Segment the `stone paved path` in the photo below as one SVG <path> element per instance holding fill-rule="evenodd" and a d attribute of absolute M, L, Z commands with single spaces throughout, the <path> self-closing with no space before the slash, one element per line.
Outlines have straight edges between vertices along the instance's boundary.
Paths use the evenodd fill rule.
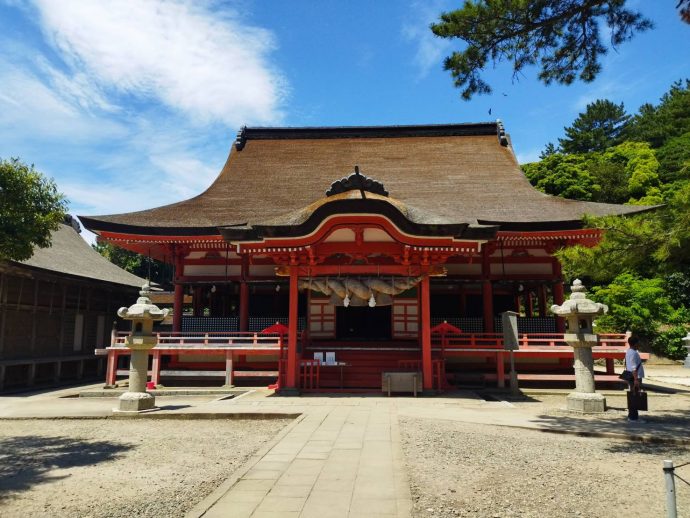
<path fill-rule="evenodd" d="M 387 403 L 383 404 L 349 405 L 327 407 L 309 412 L 295 425 L 222 496 L 212 495 L 206 502 L 218 498 L 208 511 L 194 514 L 205 518 L 276 517 L 328 518 L 343 517 L 409 517 L 412 506 L 409 485 L 405 476 L 395 406 Z"/>

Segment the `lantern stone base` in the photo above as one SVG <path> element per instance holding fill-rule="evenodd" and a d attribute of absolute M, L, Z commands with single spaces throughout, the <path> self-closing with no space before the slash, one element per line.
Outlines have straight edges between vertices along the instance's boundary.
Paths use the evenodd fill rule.
<path fill-rule="evenodd" d="M 689 368 L 690 370 L 690 349 L 689 347 L 689 351 L 684 361 L 684 368 Z"/>
<path fill-rule="evenodd" d="M 602 413 L 606 411 L 606 399 L 602 394 L 595 393 L 572 392 L 567 397 L 567 410 L 580 413 Z"/>
<path fill-rule="evenodd" d="M 119 406 L 117 410 L 120 412 L 138 412 L 147 411 L 155 408 L 155 398 L 152 394 L 144 392 L 126 392 L 119 397 Z"/>

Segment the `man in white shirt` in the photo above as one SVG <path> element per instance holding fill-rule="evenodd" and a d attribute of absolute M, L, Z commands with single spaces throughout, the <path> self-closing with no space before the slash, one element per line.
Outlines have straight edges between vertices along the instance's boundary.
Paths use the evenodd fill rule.
<path fill-rule="evenodd" d="M 639 338 L 633 335 L 628 338 L 629 349 L 626 351 L 625 362 L 625 369 L 631 372 L 634 378 L 629 383 L 631 391 L 636 393 L 640 391 L 642 386 L 642 380 L 644 377 L 644 369 L 641 358 L 638 351 L 639 345 Z M 628 420 L 640 422 L 637 408 L 632 408 L 628 407 Z"/>

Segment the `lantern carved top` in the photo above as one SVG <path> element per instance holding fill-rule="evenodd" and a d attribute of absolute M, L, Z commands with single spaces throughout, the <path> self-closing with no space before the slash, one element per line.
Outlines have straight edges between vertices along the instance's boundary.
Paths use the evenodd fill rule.
<path fill-rule="evenodd" d="M 551 312 L 558 316 L 565 317 L 577 315 L 580 316 L 589 316 L 593 317 L 597 315 L 601 315 L 608 312 L 608 306 L 600 303 L 594 302 L 586 298 L 586 289 L 580 280 L 576 278 L 571 288 L 572 292 L 570 298 L 561 305 L 551 305 Z"/>
<path fill-rule="evenodd" d="M 152 290 L 148 282 L 141 288 L 140 295 L 135 304 L 129 307 L 121 307 L 117 312 L 118 316 L 126 320 L 140 320 L 161 321 L 168 315 L 169 309 L 162 310 L 152 303 L 149 297 Z"/>

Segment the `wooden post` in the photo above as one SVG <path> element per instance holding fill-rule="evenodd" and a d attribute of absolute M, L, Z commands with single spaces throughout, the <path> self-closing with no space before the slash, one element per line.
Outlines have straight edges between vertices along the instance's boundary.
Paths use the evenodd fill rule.
<path fill-rule="evenodd" d="M 246 281 L 242 280 L 240 283 L 240 293 L 239 316 L 239 329 L 241 332 L 245 332 L 249 331 L 249 286 Z"/>
<path fill-rule="evenodd" d="M 233 355 L 232 351 L 227 350 L 226 353 L 226 357 L 225 368 L 226 372 L 225 379 L 225 386 L 229 387 L 233 387 Z"/>
<path fill-rule="evenodd" d="M 496 354 L 496 360 L 497 388 L 505 388 L 505 372 L 504 353 L 500 352 Z"/>
<path fill-rule="evenodd" d="M 430 284 L 428 275 L 424 275 L 421 281 L 421 319 L 422 341 L 422 360 L 423 388 L 425 391 L 433 389 L 433 376 L 431 350 L 431 336 L 430 313 Z"/>
<path fill-rule="evenodd" d="M 564 289 L 562 281 L 556 281 L 553 285 L 553 301 L 555 305 L 562 305 L 564 301 Z M 565 333 L 565 320 L 561 317 L 556 317 L 556 329 L 558 333 Z"/>
<path fill-rule="evenodd" d="M 552 265 L 552 272 L 555 278 L 552 288 L 553 301 L 554 305 L 562 305 L 564 301 L 564 290 L 562 274 L 562 268 L 560 262 L 554 257 Z M 556 331 L 559 333 L 565 333 L 565 320 L 561 317 L 556 317 Z"/>
<path fill-rule="evenodd" d="M 492 284 L 490 280 L 491 270 L 490 256 L 491 252 L 486 244 L 482 250 L 482 276 L 483 280 L 482 287 L 483 309 L 484 333 L 493 333 L 494 329 L 493 304 L 493 293 Z"/>
<path fill-rule="evenodd" d="M 156 386 L 160 385 L 161 362 L 161 352 L 153 349 L 152 354 L 152 361 L 151 378 L 151 382 Z"/>
<path fill-rule="evenodd" d="M 483 309 L 484 331 L 486 333 L 494 333 L 493 300 L 493 292 L 491 280 L 484 280 L 482 284 Z"/>
<path fill-rule="evenodd" d="M 249 286 L 247 280 L 249 277 L 249 256 L 246 254 L 241 254 L 241 270 L 240 293 L 239 316 L 239 329 L 241 332 L 245 332 L 249 331 Z"/>
<path fill-rule="evenodd" d="M 116 382 L 117 370 L 117 352 L 113 350 L 108 350 L 107 360 L 106 385 L 110 386 L 114 386 Z"/>
<path fill-rule="evenodd" d="M 546 304 L 546 287 L 543 283 L 538 286 L 538 301 L 539 317 L 547 317 Z"/>
<path fill-rule="evenodd" d="M 184 304 L 184 284 L 176 283 L 174 290 L 173 317 L 173 332 L 181 332 L 182 317 Z"/>
<path fill-rule="evenodd" d="M 525 292 L 525 299 L 526 317 L 532 318 L 534 316 L 533 303 L 533 299 L 531 290 L 527 289 Z"/>
<path fill-rule="evenodd" d="M 297 357 L 298 311 L 298 266 L 290 266 L 289 306 L 288 340 L 287 359 L 286 388 L 296 390 L 297 388 L 297 365 L 298 361 Z"/>
<path fill-rule="evenodd" d="M 194 317 L 203 317 L 202 295 L 202 291 L 201 287 L 197 286 L 193 288 L 193 313 Z"/>
<path fill-rule="evenodd" d="M 606 369 L 606 373 L 610 375 L 616 374 L 615 373 L 614 362 L 614 358 L 606 358 L 605 361 Z"/>

